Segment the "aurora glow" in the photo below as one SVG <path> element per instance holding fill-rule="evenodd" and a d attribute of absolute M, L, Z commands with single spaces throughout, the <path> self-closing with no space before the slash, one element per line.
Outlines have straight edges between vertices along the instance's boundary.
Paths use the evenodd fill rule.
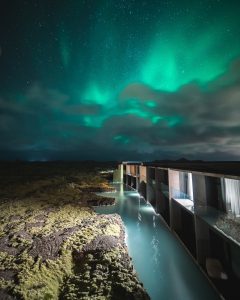
<path fill-rule="evenodd" d="M 174 158 L 184 156 L 190 158 L 239 159 L 239 121 L 240 117 L 236 109 L 239 104 L 240 76 L 238 60 L 240 53 L 240 44 L 238 40 L 240 33 L 240 6 L 234 1 L 186 1 L 144 1 L 76 0 L 52 2 L 45 0 L 3 2 L 0 19 L 0 50 L 0 108 L 1 112 L 0 127 L 0 150 L 2 157 L 47 159 L 62 158 L 129 159 L 149 159 Z"/>

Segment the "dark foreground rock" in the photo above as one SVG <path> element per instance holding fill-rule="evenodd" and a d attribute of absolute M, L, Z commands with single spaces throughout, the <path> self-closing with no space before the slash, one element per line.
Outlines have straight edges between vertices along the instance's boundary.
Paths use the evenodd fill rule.
<path fill-rule="evenodd" d="M 146 300 L 150 299 L 137 277 L 135 272 L 133 271 L 133 267 L 124 242 L 124 230 L 122 222 L 118 215 L 111 215 L 109 218 L 109 222 L 114 226 L 119 226 L 119 231 L 117 236 L 113 235 L 98 235 L 93 240 L 88 243 L 80 250 L 75 249 L 73 252 L 74 274 L 68 277 L 62 287 L 62 290 L 60 294 L 60 299 L 107 299 L 120 300 L 124 299 L 129 300 Z"/>
<path fill-rule="evenodd" d="M 13 179 L 7 184 L 3 182 L 0 186 L 4 201 L 0 201 L 0 299 L 24 299 L 28 300 L 49 299 L 116 300 L 146 300 L 150 298 L 139 281 L 135 272 L 125 244 L 125 236 L 123 223 L 119 215 L 98 215 L 88 206 L 95 205 L 112 205 L 116 199 L 97 196 L 93 192 L 111 190 L 107 183 L 96 175 L 79 174 L 79 172 L 73 172 L 73 176 L 55 176 L 51 178 L 27 177 L 22 181 L 17 178 L 18 182 L 12 189 Z"/>

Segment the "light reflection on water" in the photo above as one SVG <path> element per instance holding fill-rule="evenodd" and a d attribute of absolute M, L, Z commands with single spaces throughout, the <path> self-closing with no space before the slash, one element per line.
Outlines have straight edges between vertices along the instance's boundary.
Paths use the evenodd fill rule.
<path fill-rule="evenodd" d="M 145 202 L 136 192 L 130 191 L 124 191 L 122 185 L 118 185 L 116 193 L 103 193 L 105 196 L 116 197 L 116 204 L 113 206 L 100 207 L 96 208 L 96 212 L 105 214 L 118 213 L 122 218 L 125 226 L 126 236 L 126 242 L 136 270 L 141 281 L 142 281 L 152 300 L 211 300 L 219 299 L 219 298 L 203 275 L 175 237 L 169 231 L 165 225 L 157 215 L 151 205 Z"/>

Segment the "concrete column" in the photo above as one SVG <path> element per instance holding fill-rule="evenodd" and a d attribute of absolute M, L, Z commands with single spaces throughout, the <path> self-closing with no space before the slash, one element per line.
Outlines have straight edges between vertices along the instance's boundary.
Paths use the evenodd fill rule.
<path fill-rule="evenodd" d="M 121 164 L 119 165 L 120 171 L 120 182 L 123 183 L 123 164 Z"/>
<path fill-rule="evenodd" d="M 206 261 L 206 257 L 209 257 L 209 230 L 208 225 L 197 216 L 195 214 L 195 220 L 196 240 L 196 248 L 197 260 L 198 264 L 202 266 L 204 269 Z"/>
<path fill-rule="evenodd" d="M 177 228 L 180 227 L 180 224 L 176 223 L 179 221 L 180 216 L 180 212 L 172 207 L 174 206 L 172 198 L 174 198 L 174 192 L 175 190 L 179 190 L 180 186 L 179 177 L 179 171 L 177 171 L 169 169 L 168 171 L 169 185 L 169 201 L 170 219 L 170 227 L 172 230 Z M 175 205 L 176 207 L 176 204 Z"/>

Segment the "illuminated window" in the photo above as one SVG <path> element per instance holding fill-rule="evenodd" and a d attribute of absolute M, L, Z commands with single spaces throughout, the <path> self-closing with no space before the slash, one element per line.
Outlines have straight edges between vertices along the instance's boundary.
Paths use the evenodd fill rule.
<path fill-rule="evenodd" d="M 240 217 L 240 180 L 229 179 L 227 178 L 222 178 L 221 181 L 222 190 L 223 198 L 226 204 L 226 208 L 228 213 L 232 213 L 235 217 Z"/>

